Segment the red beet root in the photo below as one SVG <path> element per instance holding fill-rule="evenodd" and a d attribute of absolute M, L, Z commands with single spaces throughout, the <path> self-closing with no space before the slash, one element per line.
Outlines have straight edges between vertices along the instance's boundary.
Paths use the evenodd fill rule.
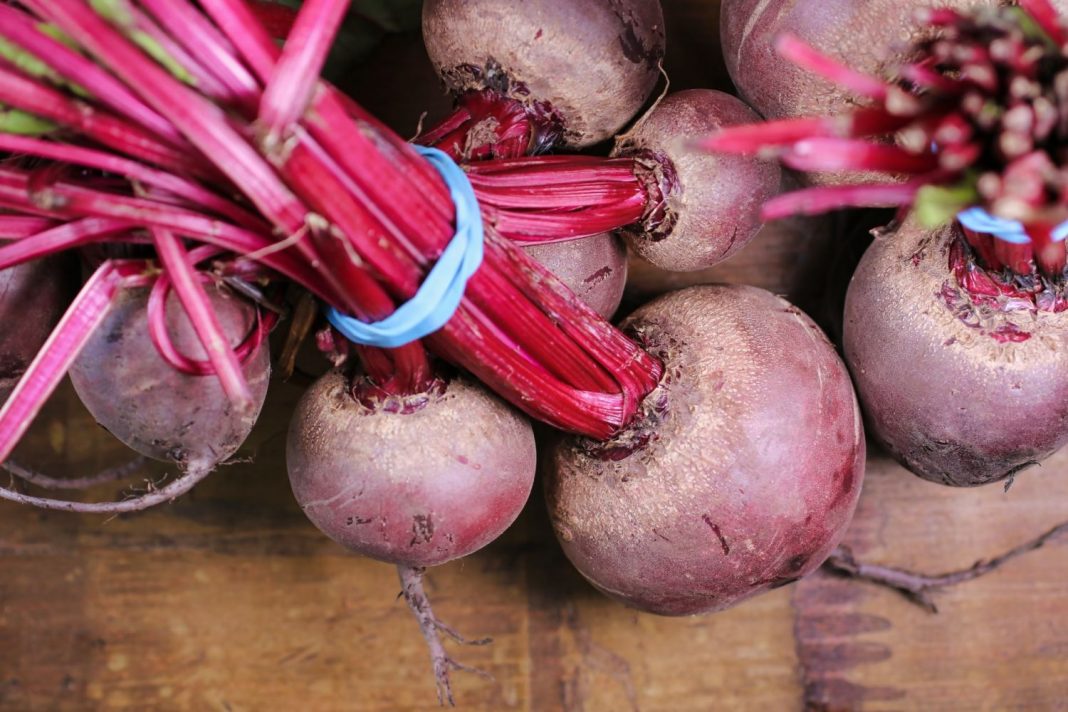
<path fill-rule="evenodd" d="M 329 537 L 352 550 L 383 561 L 415 567 L 437 565 L 474 552 L 495 539 L 515 520 L 529 496 L 533 481 L 536 455 L 531 425 L 523 417 L 479 387 L 459 378 L 451 381 L 446 389 L 365 404 L 354 399 L 346 378 L 336 370 L 319 379 L 302 398 L 293 419 L 287 446 L 287 462 L 292 488 L 306 515 Z"/>
<path fill-rule="evenodd" d="M 786 301 L 753 287 L 696 287 L 667 295 L 638 310 L 622 323 L 664 360 L 667 374 L 659 389 L 646 399 L 642 419 L 607 444 L 573 438 L 559 448 L 546 485 L 551 516 L 565 553 L 583 574 L 603 592 L 631 606 L 659 614 L 684 615 L 724 609 L 745 598 L 792 581 L 816 569 L 836 546 L 851 518 L 863 478 L 865 445 L 858 407 L 846 369 L 816 325 Z"/>
<path fill-rule="evenodd" d="M 657 81 L 665 42 L 663 14 L 658 0 L 531 0 L 518 4 L 510 0 L 426 0 L 423 10 L 423 32 L 428 54 L 447 84 L 457 94 L 488 89 L 497 95 L 512 98 L 558 125 L 568 146 L 585 146 L 610 138 L 640 109 Z"/>
<path fill-rule="evenodd" d="M 524 245 L 524 251 L 552 272 L 573 292 L 603 317 L 610 318 L 618 308 L 626 285 L 628 269 L 626 246 L 611 232 L 591 237 L 554 243 Z"/>
<path fill-rule="evenodd" d="M 1068 313 L 1063 282 L 1042 290 L 1042 280 L 1030 278 L 1034 290 L 1020 291 L 977 265 L 955 226 L 928 232 L 912 222 L 878 240 L 868 250 L 855 273 L 845 302 L 845 350 L 872 432 L 906 467 L 925 479 L 957 486 L 975 486 L 1002 480 L 1049 455 L 1068 441 Z"/>
<path fill-rule="evenodd" d="M 235 453 L 250 433 L 265 399 L 270 373 L 269 353 L 264 346 L 257 348 L 242 368 L 254 400 L 253 411 L 245 413 L 235 411 L 215 375 L 193 376 L 182 373 L 163 361 L 149 335 L 147 311 L 148 290 L 130 290 L 123 293 L 71 368 L 70 377 L 79 397 L 99 423 L 133 450 L 155 459 L 178 464 L 183 471 L 196 476 L 210 470 Z M 209 287 L 206 292 L 232 347 L 241 342 L 256 325 L 255 311 L 246 301 Z M 168 331 L 176 348 L 191 359 L 205 359 L 204 350 L 176 295 L 169 295 L 166 312 Z"/>
<path fill-rule="evenodd" d="M 425 392 L 404 396 L 356 400 L 351 382 L 337 370 L 319 378 L 298 404 L 287 441 L 287 465 L 294 494 L 308 518 L 329 537 L 351 550 L 397 565 L 405 599 L 419 624 L 430 651 L 440 702 L 453 702 L 448 672 L 467 668 L 450 657 L 442 644 L 440 632 L 467 643 L 435 617 L 422 585 L 423 569 L 472 553 L 494 540 L 515 520 L 527 500 L 533 484 L 536 454 L 531 423 L 482 388 L 458 377 L 445 386 L 438 383 Z"/>
<path fill-rule="evenodd" d="M 641 224 L 624 229 L 623 234 L 634 251 L 659 267 L 673 271 L 691 271 L 708 267 L 729 258 L 748 243 L 761 227 L 760 211 L 762 204 L 779 190 L 780 170 L 777 164 L 746 157 L 709 154 L 695 147 L 687 140 L 701 138 L 725 126 L 752 123 L 760 119 L 743 102 L 725 93 L 709 90 L 687 90 L 667 96 L 635 130 L 627 134 L 617 145 L 614 155 L 635 157 L 652 196 L 658 196 L 659 202 L 649 206 Z"/>

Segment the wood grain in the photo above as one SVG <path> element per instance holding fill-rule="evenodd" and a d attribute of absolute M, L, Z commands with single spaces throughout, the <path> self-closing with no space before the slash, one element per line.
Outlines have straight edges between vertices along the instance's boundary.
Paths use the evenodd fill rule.
<path fill-rule="evenodd" d="M 3 503 L 0 520 L 0 709 L 419 710 L 436 706 L 425 648 L 403 603 L 392 567 L 347 554 L 311 528 L 291 499 L 282 463 L 281 436 L 297 388 L 276 383 L 267 415 L 254 438 L 254 462 L 226 467 L 188 497 L 151 513 L 108 520 L 38 512 Z M 1062 709 L 1068 696 L 1068 546 L 1056 542 L 985 578 L 936 595 L 943 612 L 932 616 L 890 591 L 821 574 L 715 616 L 671 620 L 634 612 L 601 598 L 572 571 L 555 545 L 537 497 L 515 528 L 487 550 L 430 573 L 431 593 L 440 617 L 470 636 L 491 635 L 491 646 L 454 649 L 458 657 L 494 676 L 456 675 L 457 698 L 465 710 L 495 710 Z M 1068 452 L 1021 476 L 1012 489 L 951 490 L 916 479 L 879 455 L 872 458 L 860 508 L 846 541 L 867 560 L 934 572 L 965 566 L 1035 535 L 1068 514 Z M 72 470 L 75 457 L 102 461 L 117 454 L 95 435 L 99 453 L 87 453 L 84 443 L 94 426 L 67 397 L 54 402 L 28 444 L 41 467 Z"/>

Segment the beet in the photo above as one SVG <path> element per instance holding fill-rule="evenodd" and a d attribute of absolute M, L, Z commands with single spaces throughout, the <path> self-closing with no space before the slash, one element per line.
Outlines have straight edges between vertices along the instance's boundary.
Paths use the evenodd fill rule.
<path fill-rule="evenodd" d="M 643 222 L 622 231 L 629 245 L 638 254 L 661 268 L 673 271 L 691 271 L 706 268 L 731 257 L 746 245 L 761 228 L 760 210 L 763 203 L 777 193 L 781 178 L 778 164 L 747 157 L 712 154 L 697 148 L 689 140 L 703 137 L 724 126 L 753 123 L 760 118 L 741 101 L 725 93 L 711 90 L 686 90 L 669 95 L 632 131 L 620 139 L 613 154 L 619 156 L 634 156 L 649 186 L 649 194 L 658 196 L 660 202 L 648 211 Z"/>
<path fill-rule="evenodd" d="M 270 373 L 269 350 L 261 345 L 242 368 L 252 394 L 255 406 L 251 412 L 239 413 L 231 405 L 216 377 L 185 375 L 163 361 L 149 335 L 147 308 L 149 290 L 138 289 L 123 291 L 70 370 L 70 376 L 76 391 L 96 421 L 136 452 L 158 460 L 177 463 L 186 473 L 199 474 L 210 470 L 235 453 L 249 435 L 265 399 Z M 236 347 L 256 325 L 256 312 L 248 302 L 210 286 L 206 291 L 230 344 Z M 205 359 L 205 352 L 176 295 L 172 291 L 166 303 L 167 329 L 176 348 L 191 359 Z"/>
<path fill-rule="evenodd" d="M 588 305 L 606 319 L 611 317 L 619 307 L 627 280 L 628 269 L 626 248 L 620 239 L 609 232 L 581 239 L 542 244 L 524 245 L 524 251 L 547 268 Z"/>
<path fill-rule="evenodd" d="M 73 260 L 67 255 L 28 262 L 0 271 L 0 311 L 3 315 L 3 327 L 0 331 L 0 404 L 5 401 L 60 319 L 75 294 L 77 283 L 77 272 Z"/>
<path fill-rule="evenodd" d="M 428 55 L 453 93 L 486 89 L 535 107 L 538 114 L 552 116 L 560 122 L 565 144 L 578 147 L 590 145 L 611 137 L 638 112 L 658 80 L 665 43 L 663 14 L 658 0 L 530 0 L 518 4 L 511 0 L 427 0 L 423 7 L 423 33 Z"/>
<path fill-rule="evenodd" d="M 847 371 L 827 340 L 811 320 L 783 299 L 751 286 L 706 286 L 671 293 L 639 309 L 621 324 L 664 361 L 666 375 L 659 388 L 644 400 L 642 419 L 606 444 L 573 437 L 558 447 L 546 486 L 551 518 L 564 551 L 582 574 L 607 595 L 642 610 L 673 616 L 724 609 L 747 597 L 790 582 L 816 569 L 841 539 L 854 511 L 863 478 L 865 444 L 859 411 Z"/>
<path fill-rule="evenodd" d="M 380 560 L 411 567 L 434 566 L 477 551 L 501 534 L 518 516 L 532 489 L 536 457 L 532 428 L 527 420 L 486 390 L 462 378 L 454 378 L 444 390 L 436 387 L 425 393 L 368 402 L 357 401 L 345 376 L 334 370 L 317 381 L 302 398 L 293 417 L 287 444 L 287 464 L 294 495 L 311 521 L 330 538 L 355 551 Z"/>
<path fill-rule="evenodd" d="M 872 434 L 909 469 L 925 479 L 957 486 L 975 486 L 1003 480 L 1068 443 L 1068 312 L 1061 311 L 1066 305 L 1063 285 L 1037 295 L 1005 294 L 993 297 L 983 285 L 995 284 L 968 254 L 957 227 L 928 231 L 909 221 L 897 231 L 876 240 L 864 256 L 852 280 L 846 299 L 844 339 L 846 357 L 855 379 Z M 971 289 L 961 283 L 962 276 L 981 288 Z"/>

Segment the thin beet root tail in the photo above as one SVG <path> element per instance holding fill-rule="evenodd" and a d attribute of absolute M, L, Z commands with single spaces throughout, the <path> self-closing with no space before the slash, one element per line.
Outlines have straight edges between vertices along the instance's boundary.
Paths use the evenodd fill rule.
<path fill-rule="evenodd" d="M 103 470 L 92 475 L 76 478 L 53 477 L 9 460 L 1 464 L 0 467 L 19 480 L 38 487 L 49 490 L 61 490 L 72 491 L 89 489 L 96 486 L 130 478 L 142 470 L 148 462 L 148 458 L 144 456 L 138 456 L 123 464 Z"/>
<path fill-rule="evenodd" d="M 834 574 L 857 580 L 865 581 L 897 591 L 913 602 L 932 613 L 938 613 L 938 607 L 930 594 L 934 592 L 976 579 L 993 572 L 1017 557 L 1039 549 L 1068 532 L 1068 521 L 1051 528 L 1039 536 L 992 558 L 978 560 L 971 566 L 964 569 L 933 575 L 917 573 L 903 569 L 859 561 L 848 546 L 839 546 L 824 563 L 824 567 Z"/>
<path fill-rule="evenodd" d="M 130 496 L 119 501 L 88 503 L 24 495 L 8 488 L 0 487 L 0 498 L 20 504 L 34 506 L 42 509 L 87 514 L 104 514 L 115 515 L 143 511 L 153 507 L 170 502 L 187 493 L 212 473 L 215 467 L 188 467 L 183 474 L 160 489 L 150 482 L 145 493 Z"/>
<path fill-rule="evenodd" d="M 458 662 L 449 655 L 444 646 L 440 633 L 444 633 L 457 642 L 467 645 L 485 645 L 493 641 L 489 638 L 470 640 L 464 638 L 453 629 L 440 621 L 434 614 L 423 585 L 423 579 L 426 568 L 397 565 L 398 573 L 402 587 L 402 593 L 411 611 L 417 620 L 430 652 L 436 682 L 439 704 L 444 705 L 455 706 L 449 675 L 454 670 L 462 670 L 490 678 L 488 673 Z"/>
<path fill-rule="evenodd" d="M 726 128 L 701 143 L 707 150 L 778 157 L 784 164 L 805 171 L 857 174 L 874 171 L 904 178 L 898 185 L 841 185 L 811 189 L 779 197 L 764 211 L 767 217 L 859 206 L 911 206 L 925 227 L 941 226 L 969 207 L 979 207 L 996 218 L 1022 225 L 1024 239 L 1010 239 L 1004 225 L 967 236 L 982 265 L 1023 277 L 1036 273 L 1055 281 L 1063 280 L 1068 262 L 1061 226 L 1068 224 L 1068 171 L 1061 148 L 1068 139 L 1068 47 L 1065 21 L 1047 0 L 1027 0 L 1018 6 L 976 9 L 971 14 L 948 9 L 917 12 L 918 40 L 901 56 L 909 58 L 890 81 L 856 72 L 791 36 L 781 39 L 776 49 L 792 62 L 869 101 L 870 105 L 841 116 L 787 119 L 770 124 L 767 133 L 752 126 Z"/>

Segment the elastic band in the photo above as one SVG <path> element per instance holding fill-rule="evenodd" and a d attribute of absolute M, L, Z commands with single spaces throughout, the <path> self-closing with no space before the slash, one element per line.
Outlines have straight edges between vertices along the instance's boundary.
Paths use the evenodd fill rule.
<path fill-rule="evenodd" d="M 1031 243 L 1031 239 L 1028 235 L 1022 223 L 993 216 L 980 207 L 972 207 L 958 213 L 957 219 L 963 226 L 976 232 L 991 234 L 997 238 L 1010 243 L 1024 245 Z M 1068 220 L 1057 226 L 1051 233 L 1051 239 L 1055 242 L 1064 241 L 1068 235 Z"/>
<path fill-rule="evenodd" d="M 337 330 L 353 343 L 384 348 L 396 348 L 420 339 L 440 329 L 452 318 L 462 299 L 469 278 L 478 270 L 483 258 L 484 231 L 479 206 L 472 186 L 463 170 L 445 153 L 433 148 L 414 146 L 434 167 L 441 175 L 449 189 L 455 208 L 456 233 L 426 277 L 416 294 L 387 318 L 375 323 L 367 323 L 345 315 L 333 308 L 326 309 L 327 319 Z"/>

